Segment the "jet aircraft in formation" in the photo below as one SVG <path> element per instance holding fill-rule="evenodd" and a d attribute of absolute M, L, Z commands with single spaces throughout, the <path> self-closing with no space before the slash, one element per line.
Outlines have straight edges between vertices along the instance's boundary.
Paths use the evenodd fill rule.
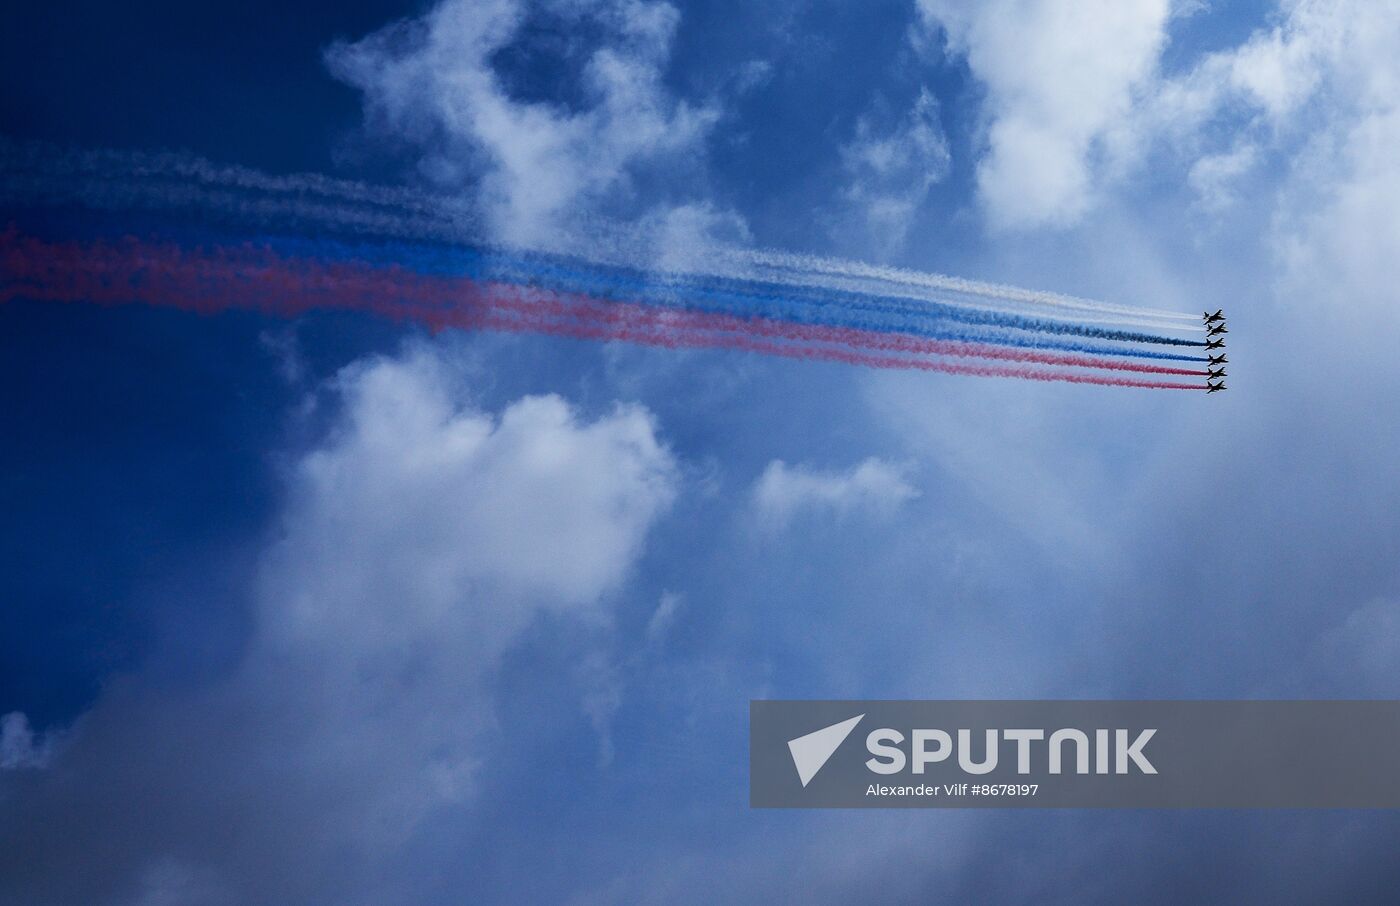
<path fill-rule="evenodd" d="M 1206 329 L 1207 340 L 1203 346 L 1207 351 L 1208 368 L 1206 374 L 1206 393 L 1213 393 L 1227 389 L 1224 380 L 1227 371 L 1222 367 L 1228 361 L 1224 352 L 1217 355 L 1210 355 L 1210 350 L 1223 350 L 1225 343 L 1223 335 L 1228 333 L 1223 308 L 1213 313 L 1206 311 L 1202 316 Z"/>

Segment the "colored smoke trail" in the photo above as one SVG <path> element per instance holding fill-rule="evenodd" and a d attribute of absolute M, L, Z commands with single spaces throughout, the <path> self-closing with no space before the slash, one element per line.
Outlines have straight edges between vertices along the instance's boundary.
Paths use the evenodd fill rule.
<path fill-rule="evenodd" d="M 650 333 L 627 327 L 528 319 L 498 323 L 493 318 L 484 323 L 490 330 L 526 330 L 581 339 L 616 340 L 674 348 L 715 348 L 753 352 L 812 361 L 827 361 L 883 369 L 919 370 L 964 375 L 1016 378 L 1029 380 L 1152 389 L 1203 390 L 1199 384 L 1188 384 L 1009 366 L 976 365 L 875 355 L 844 349 L 781 344 L 745 336 L 725 337 L 699 332 Z"/>
<path fill-rule="evenodd" d="M 392 259 L 418 270 L 457 272 L 465 271 L 481 278 L 534 285 L 617 300 L 642 299 L 658 304 L 750 315 L 760 306 L 767 316 L 796 322 L 903 332 L 973 342 L 995 340 L 966 333 L 967 328 L 1018 331 L 1023 337 L 1007 336 L 1008 343 L 1032 348 L 1043 343 L 1023 334 L 1044 334 L 1153 345 L 1201 347 L 1202 341 L 1098 327 L 987 309 L 974 309 L 934 300 L 915 300 L 815 287 L 800 287 L 727 278 L 665 275 L 580 263 L 537 255 L 458 250 L 427 249 L 410 246 L 394 246 Z M 1059 347 L 1069 351 L 1092 352 L 1082 345 L 1065 344 Z M 362 248 L 341 252 L 358 260 L 364 256 Z"/>
<path fill-rule="evenodd" d="M 0 138 L 0 199 L 17 199 L 23 203 L 54 203 L 109 210 L 186 211 L 205 219 L 284 226 L 298 233 L 318 233 L 328 228 L 360 235 L 437 241 L 483 248 L 487 246 L 474 209 L 458 198 L 309 174 L 273 175 L 181 154 L 74 150 L 40 143 L 15 143 Z M 953 307 L 964 313 L 963 324 L 1080 336 L 1111 341 L 1200 347 L 1200 341 L 1107 330 L 1093 325 L 1135 324 L 1173 331 L 1200 333 L 1203 329 L 1194 314 L 1129 307 L 1059 294 L 855 262 L 775 251 L 737 249 L 707 244 L 689 250 L 688 266 L 659 269 L 656 243 L 625 227 L 598 222 L 576 240 L 556 236 L 553 249 L 508 249 L 507 254 L 584 255 L 591 269 L 606 266 L 643 271 L 654 288 L 674 281 L 710 283 L 727 280 L 767 285 L 782 298 L 801 295 L 803 289 L 829 295 L 828 302 L 841 305 L 853 300 L 839 294 Z M 1111 351 L 1051 345 L 1039 339 L 1014 345 L 1109 355 Z M 1072 318 L 1079 327 L 1057 330 L 1055 318 Z M 618 295 L 633 297 L 633 287 L 617 286 Z M 990 337 L 963 336 L 970 342 L 996 342 Z M 577 286 L 574 290 L 600 294 L 600 288 Z M 885 325 L 907 333 L 911 324 Z M 850 324 L 880 330 L 879 323 Z M 915 311 L 912 316 L 928 317 L 929 311 Z"/>
<path fill-rule="evenodd" d="M 0 235 L 0 264 L 5 282 L 0 288 L 0 302 L 16 298 L 113 304 L 141 302 L 206 313 L 251 307 L 285 317 L 320 308 L 354 309 L 397 319 L 413 319 L 437 328 L 451 326 L 517 332 L 536 332 L 583 339 L 619 340 L 669 348 L 721 348 L 866 366 L 1116 386 L 1200 390 L 1200 385 L 1029 367 L 1033 365 L 1098 369 L 1141 374 L 1201 376 L 1201 372 L 1144 364 L 994 347 L 847 327 L 786 322 L 767 318 L 609 301 L 551 289 L 410 272 L 398 266 L 382 267 L 281 256 L 271 249 L 245 245 L 199 252 L 127 239 L 117 243 L 49 243 L 20 237 L 12 230 Z M 1011 364 L 979 364 L 931 359 L 927 356 L 986 359 Z"/>
<path fill-rule="evenodd" d="M 467 276 L 483 281 L 519 283 L 620 301 L 642 301 L 689 310 L 727 312 L 742 317 L 762 316 L 799 323 L 916 335 L 936 339 L 1078 353 L 1097 356 L 1127 357 L 1202 363 L 1200 355 L 1187 355 L 1042 336 L 1022 329 L 952 323 L 929 314 L 927 310 L 900 306 L 893 318 L 854 312 L 838 298 L 791 299 L 770 295 L 765 287 L 728 280 L 707 286 L 695 281 L 594 265 L 591 269 L 579 261 L 490 250 L 395 243 L 370 245 L 346 243 L 338 240 L 273 238 L 265 240 L 272 248 L 288 252 L 292 257 L 378 263 L 382 266 L 403 265 L 418 273 Z"/>

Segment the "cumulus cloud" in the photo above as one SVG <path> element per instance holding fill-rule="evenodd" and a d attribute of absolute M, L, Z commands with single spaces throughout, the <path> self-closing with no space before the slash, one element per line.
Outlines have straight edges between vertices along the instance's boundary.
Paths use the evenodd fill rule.
<path fill-rule="evenodd" d="M 1394 34 L 1395 16 L 1381 5 L 1349 2 L 1319 3 L 1312 0 L 1286 0 L 1279 4 L 1279 24 L 1255 31 L 1241 44 L 1206 54 L 1179 73 L 1157 79 L 1141 91 L 1132 111 L 1116 120 L 1106 139 L 1111 174 L 1121 175 L 1140 165 L 1154 147 L 1162 146 L 1185 157 L 1188 165 L 1199 158 L 1229 160 L 1251 145 L 1276 146 L 1305 128 L 1301 116 L 1324 89 L 1345 109 L 1357 103 L 1371 104 L 1381 96 L 1369 80 L 1393 67 L 1375 34 Z"/>
<path fill-rule="evenodd" d="M 962 0 L 918 0 L 923 20 L 946 31 L 950 51 L 965 57 L 973 75 L 986 86 L 987 151 L 978 166 L 978 191 L 993 226 L 1015 228 L 1063 225 L 1080 218 L 1093 199 L 1095 158 L 1103 135 L 1131 110 L 1135 93 L 1154 75 L 1171 11 L 1168 0 L 1095 0 L 1070 4 L 1051 0 L 995 0 L 973 3 Z"/>
<path fill-rule="evenodd" d="M 425 154 L 420 168 L 431 179 L 448 186 L 473 186 L 491 229 L 508 240 L 531 243 L 559 226 L 577 205 L 591 206 L 625 193 L 635 167 L 696 152 L 717 116 L 715 108 L 675 99 L 662 81 L 679 15 L 670 3 L 632 0 L 445 0 L 422 17 L 393 24 L 359 41 L 333 45 L 325 55 L 332 73 L 363 92 L 366 115 L 371 127 L 420 145 Z M 566 79 L 581 92 L 572 104 L 557 97 L 534 99 L 512 90 L 500 72 L 499 55 L 530 41 L 524 32 L 533 24 L 569 37 L 556 52 L 578 71 Z M 582 49 L 573 35 L 601 35 L 598 45 Z"/>
<path fill-rule="evenodd" d="M 887 254 L 902 246 L 916 214 L 932 187 L 947 176 L 951 162 L 949 146 L 940 122 L 938 100 L 924 87 L 911 109 L 894 126 L 881 128 L 873 111 L 858 118 L 854 137 L 839 150 L 847 181 L 842 197 L 859 216 L 863 233 L 869 235 L 880 250 Z"/>
<path fill-rule="evenodd" d="M 823 511 L 840 515 L 862 510 L 881 512 L 890 510 L 918 496 L 919 492 L 907 479 L 907 469 L 872 457 L 845 471 L 821 471 L 800 465 L 792 466 L 779 459 L 770 462 L 752 489 L 752 501 L 760 520 L 772 526 L 781 526 L 802 511 Z"/>
<path fill-rule="evenodd" d="M 1178 72 L 1164 74 L 1159 63 L 1174 19 L 1197 11 L 1193 5 L 1159 0 L 1067 4 L 1048 0 L 1005 0 L 977 5 L 948 0 L 919 0 L 924 23 L 944 29 L 950 52 L 965 58 L 973 76 L 985 86 L 986 151 L 978 165 L 978 192 L 991 226 L 1001 228 L 1065 227 L 1077 223 L 1107 191 L 1124 183 L 1151 163 L 1182 175 L 1204 211 L 1219 214 L 1233 205 L 1236 184 L 1276 150 L 1291 156 L 1327 140 L 1341 147 L 1340 137 L 1395 108 L 1400 72 L 1393 50 L 1400 38 L 1400 14 L 1390 5 L 1357 1 L 1280 0 L 1276 24 L 1257 30 L 1240 44 L 1205 54 Z M 1308 173 L 1306 184 L 1320 184 Z"/>
<path fill-rule="evenodd" d="M 180 891 L 223 891 L 237 902 L 304 902 L 355 889 L 338 902 L 386 902 L 355 871 L 385 869 L 428 815 L 471 800 L 476 767 L 491 757 L 492 707 L 487 682 L 509 647 L 543 614 L 587 615 L 625 581 L 651 525 L 676 496 L 677 468 L 647 411 L 626 405 L 587 421 L 557 396 L 524 397 L 495 415 L 471 408 L 435 355 L 422 353 L 358 364 L 339 377 L 345 412 L 327 442 L 293 464 L 279 535 L 264 555 L 253 589 L 257 631 L 240 667 L 224 681 L 178 693 L 137 677 L 117 684 L 77 723 L 70 746 L 43 772 L 53 783 L 18 784 L 9 790 L 0 836 L 16 840 L 16 827 L 27 826 L 28 855 L 0 854 L 0 890 L 24 890 L 38 901 L 203 902 L 180 898 Z M 35 762 L 37 747 L 21 715 L 3 723 L 6 765 Z M 49 869 L 81 858 L 91 866 L 79 879 Z M 39 894 L 26 883 L 59 885 Z M 609 703 L 587 700 L 591 714 Z M 82 833 L 66 822 L 82 815 Z M 238 843 L 222 831 L 238 827 Z"/>
<path fill-rule="evenodd" d="M 1400 139 L 1400 59 L 1393 51 L 1400 43 L 1400 7 L 1357 0 L 1279 0 L 1276 22 L 1256 31 L 1238 45 L 1207 54 L 1177 74 L 1161 79 L 1143 92 L 1133 112 L 1118 123 L 1107 138 L 1111 177 L 1129 174 L 1150 160 L 1184 168 L 1202 209 L 1218 213 L 1233 206 L 1239 182 L 1271 162 L 1279 178 L 1266 182 L 1253 207 L 1265 225 L 1289 295 L 1311 294 L 1328 304 L 1341 303 L 1334 312 L 1341 317 L 1392 316 L 1392 265 L 1400 250 L 1400 233 L 1393 212 L 1400 199 L 1400 164 L 1392 150 Z"/>
<path fill-rule="evenodd" d="M 592 601 L 617 582 L 635 554 L 643 529 L 669 501 L 673 482 L 670 457 L 657 440 L 650 416 L 640 408 L 623 406 L 598 422 L 582 425 L 566 402 L 556 396 L 526 397 L 507 407 L 498 418 L 459 408 L 432 356 L 420 355 L 403 362 L 384 360 L 353 368 L 339 378 L 346 397 L 347 420 L 338 443 L 307 455 L 295 475 L 297 493 L 286 519 L 286 537 L 269 558 L 263 580 L 269 625 L 292 636 L 320 637 L 327 620 L 349 619 L 352 602 L 364 601 L 367 612 L 378 610 L 374 580 L 404 591 L 432 617 L 473 589 L 507 588 L 562 608 Z M 393 623 L 415 624 L 401 613 L 372 631 L 391 630 Z"/>
<path fill-rule="evenodd" d="M 1230 186 L 1272 156 L 1283 161 L 1280 178 L 1260 203 L 1273 208 L 1271 237 L 1291 290 L 1351 301 L 1354 312 L 1389 314 L 1392 263 L 1400 252 L 1400 235 L 1393 212 L 1400 195 L 1400 166 L 1392 150 L 1400 139 L 1400 62 L 1393 50 L 1400 42 L 1400 8 L 1360 0 L 1282 0 L 1276 24 L 1257 30 L 1240 45 L 1208 54 L 1180 74 L 1162 80 L 1118 127 L 1112 141 L 1122 172 L 1137 166 L 1156 148 L 1164 148 L 1182 159 L 1203 206 L 1218 209 L 1234 195 Z"/>

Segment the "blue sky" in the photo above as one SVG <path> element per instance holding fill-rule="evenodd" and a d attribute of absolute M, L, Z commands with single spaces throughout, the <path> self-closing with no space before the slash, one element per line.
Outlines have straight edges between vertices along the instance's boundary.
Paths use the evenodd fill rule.
<path fill-rule="evenodd" d="M 0 901 L 23 903 L 433 903 L 475 901 L 967 901 L 1389 900 L 1396 885 L 1394 817 L 1364 813 L 766 813 L 747 808 L 747 701 L 758 697 L 1396 697 L 1400 689 L 1400 433 L 1394 421 L 1400 129 L 1400 14 L 1360 0 L 1223 3 L 905 0 L 885 2 L 660 3 L 656 0 L 448 0 L 400 4 L 13 4 L 0 14 L 0 137 L 81 149 L 172 150 L 276 173 L 316 172 L 461 196 L 503 240 L 582 234 L 599 218 L 624 221 L 675 254 L 702 238 L 866 259 L 1155 307 L 1230 312 L 1231 392 L 1210 397 L 889 372 L 745 356 L 423 330 L 341 313 L 281 322 L 259 316 L 12 302 L 0 307 L 0 716 Z"/>

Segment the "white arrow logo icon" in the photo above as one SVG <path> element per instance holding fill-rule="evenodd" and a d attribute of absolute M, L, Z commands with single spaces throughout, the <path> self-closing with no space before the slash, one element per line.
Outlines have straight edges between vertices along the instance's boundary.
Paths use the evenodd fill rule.
<path fill-rule="evenodd" d="M 788 746 L 803 787 L 817 774 L 858 723 L 866 715 L 862 714 L 789 741 Z"/>

